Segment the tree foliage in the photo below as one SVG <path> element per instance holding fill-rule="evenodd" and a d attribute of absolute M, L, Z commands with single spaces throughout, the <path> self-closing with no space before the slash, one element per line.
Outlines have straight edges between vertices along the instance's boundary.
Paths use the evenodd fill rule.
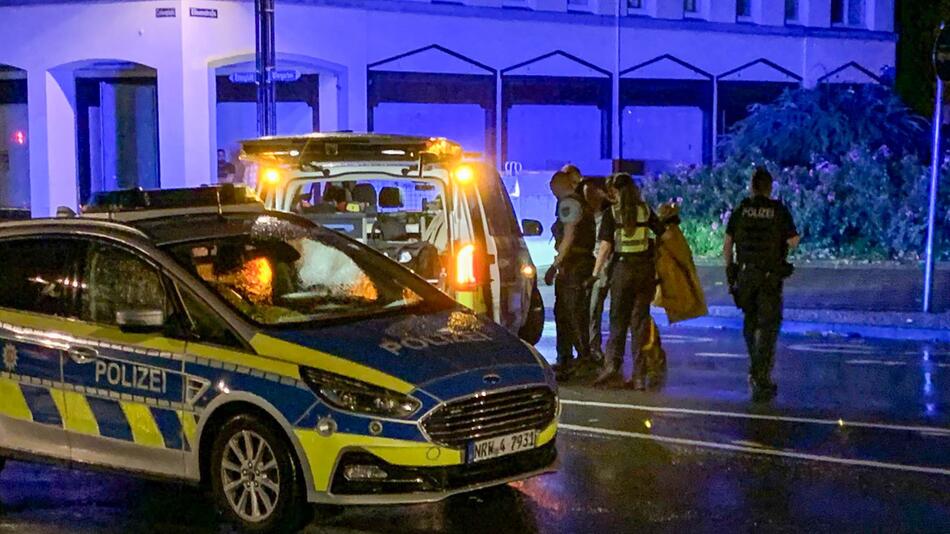
<path fill-rule="evenodd" d="M 644 194 L 654 202 L 680 198 L 684 233 L 698 255 L 718 255 L 724 225 L 736 205 L 747 195 L 750 177 L 756 165 L 765 165 L 776 178 L 775 194 L 791 209 L 803 239 L 800 255 L 820 259 L 916 260 L 923 254 L 927 208 L 928 168 L 919 143 L 926 140 L 927 123 L 907 109 L 888 89 L 877 87 L 835 91 L 825 88 L 788 92 L 773 104 L 757 106 L 749 117 L 738 124 L 721 146 L 722 160 L 713 166 L 684 166 L 644 183 Z M 950 164 L 945 163 L 938 218 L 938 249 L 942 258 L 950 258 Z"/>
<path fill-rule="evenodd" d="M 766 160 L 782 167 L 793 166 L 806 166 L 817 160 L 839 163 L 854 146 L 863 146 L 873 151 L 885 146 L 897 157 L 926 154 L 928 123 L 913 112 L 888 88 L 876 85 L 865 85 L 848 88 L 827 85 L 811 90 L 802 89 L 787 91 L 773 103 L 754 105 L 750 116 L 735 125 L 729 135 L 724 137 L 720 150 L 725 156 L 740 158 L 744 155 L 758 153 Z"/>

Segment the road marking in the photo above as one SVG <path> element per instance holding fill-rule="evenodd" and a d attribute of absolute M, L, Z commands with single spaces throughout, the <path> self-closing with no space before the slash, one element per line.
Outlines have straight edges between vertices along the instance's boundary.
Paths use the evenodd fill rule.
<path fill-rule="evenodd" d="M 789 350 L 801 352 L 828 353 L 862 355 L 868 355 L 875 352 L 874 347 L 862 345 L 848 344 L 809 344 L 795 344 L 787 346 Z"/>
<path fill-rule="evenodd" d="M 848 360 L 844 363 L 852 365 L 866 365 L 889 366 L 904 366 L 909 363 L 905 361 L 885 360 L 880 360 L 860 359 L 858 360 Z"/>
<path fill-rule="evenodd" d="M 710 337 L 706 337 L 675 334 L 666 334 L 661 336 L 661 340 L 663 344 L 679 344 L 702 343 L 710 343 L 714 341 L 714 339 Z"/>
<path fill-rule="evenodd" d="M 565 424 L 560 424 L 559 429 L 575 432 L 646 440 L 677 445 L 691 446 L 770 456 L 782 457 L 813 461 L 846 465 L 879 468 L 910 472 L 950 476 L 950 469 L 912 465 L 890 463 L 870 460 L 861 460 L 819 455 L 812 454 L 723 443 L 662 436 L 633 432 Z"/>
<path fill-rule="evenodd" d="M 906 431 L 926 433 L 943 436 L 950 436 L 950 429 L 945 428 L 913 425 L 901 425 L 842 420 L 769 415 L 694 409 L 651 406 L 562 399 L 561 405 L 573 405 L 665 413 L 672 413 L 763 420 L 797 423 L 805 423 L 834 426 L 866 428 L 899 431 Z"/>
<path fill-rule="evenodd" d="M 748 359 L 747 355 L 738 353 L 725 353 L 703 352 L 698 352 L 694 355 L 698 357 L 712 358 L 735 359 Z"/>

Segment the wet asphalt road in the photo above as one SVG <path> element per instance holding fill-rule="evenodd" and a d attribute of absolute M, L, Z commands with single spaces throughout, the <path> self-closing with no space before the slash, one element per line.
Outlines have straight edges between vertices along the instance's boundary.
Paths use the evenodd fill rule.
<path fill-rule="evenodd" d="M 738 332 L 661 328 L 670 363 L 668 385 L 658 393 L 595 389 L 580 381 L 563 386 L 562 430 L 557 441 L 561 459 L 559 472 L 522 483 L 430 505 L 319 510 L 319 520 L 307 529 L 311 532 L 474 533 L 712 531 L 813 531 L 950 532 L 950 347 L 915 343 L 783 336 L 776 367 L 779 396 L 769 407 L 750 404 L 745 377 L 747 366 Z M 0 531 L 33 532 L 226 532 L 218 523 L 207 499 L 196 489 L 109 475 L 12 462 L 0 476 Z M 538 347 L 553 359 L 553 338 L 546 337 Z"/>

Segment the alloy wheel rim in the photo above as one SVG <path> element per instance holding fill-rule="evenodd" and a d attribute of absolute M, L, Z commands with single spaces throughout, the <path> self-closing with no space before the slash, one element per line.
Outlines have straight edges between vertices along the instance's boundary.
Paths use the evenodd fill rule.
<path fill-rule="evenodd" d="M 231 437 L 226 446 L 221 462 L 221 475 L 224 492 L 233 511 L 242 519 L 249 522 L 260 522 L 266 520 L 275 510 L 280 494 L 280 474 L 277 460 L 268 442 L 261 435 L 249 430 L 244 430 Z"/>

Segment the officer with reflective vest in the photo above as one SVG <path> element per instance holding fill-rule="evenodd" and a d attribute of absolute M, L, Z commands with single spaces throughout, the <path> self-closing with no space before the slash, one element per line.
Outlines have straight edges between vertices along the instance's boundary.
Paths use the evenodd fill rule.
<path fill-rule="evenodd" d="M 744 313 L 744 335 L 750 357 L 750 380 L 753 402 L 769 401 L 776 396 L 777 388 L 771 377 L 777 339 L 782 318 L 782 300 L 783 280 L 792 274 L 793 268 L 787 261 L 787 252 L 798 245 L 800 240 L 791 214 L 782 202 L 771 199 L 773 178 L 765 168 L 757 168 L 751 180 L 751 196 L 743 200 L 732 213 L 727 224 L 723 250 L 729 287 L 737 305 Z"/>
<path fill-rule="evenodd" d="M 662 239 L 665 227 L 641 196 L 640 191 L 629 174 L 620 173 L 611 177 L 608 182 L 608 192 L 614 205 L 603 217 L 599 234 L 600 246 L 593 276 L 598 276 L 607 266 L 607 259 L 612 256 L 614 260 L 610 281 L 610 330 L 603 370 L 594 383 L 600 385 L 621 378 L 621 370 L 628 331 L 632 330 L 633 337 L 632 348 L 634 367 L 633 375 L 627 385 L 636 389 L 645 389 L 646 364 L 641 353 L 640 341 L 649 338 L 651 325 L 650 306 L 655 294 L 656 276 L 654 253 L 650 238 L 650 232 Z"/>
<path fill-rule="evenodd" d="M 576 180 L 568 173 L 559 170 L 551 179 L 550 187 L 557 199 L 557 219 L 552 229 L 555 239 L 557 254 L 554 262 L 545 275 L 545 283 L 550 286 L 556 279 L 554 312 L 556 325 L 557 372 L 560 379 L 568 378 L 573 372 L 576 364 L 590 365 L 591 353 L 588 335 L 588 322 L 589 293 L 585 284 L 592 274 L 594 263 L 593 253 L 596 240 L 594 218 L 582 195 L 578 194 Z M 577 362 L 573 359 L 576 348 Z"/>

